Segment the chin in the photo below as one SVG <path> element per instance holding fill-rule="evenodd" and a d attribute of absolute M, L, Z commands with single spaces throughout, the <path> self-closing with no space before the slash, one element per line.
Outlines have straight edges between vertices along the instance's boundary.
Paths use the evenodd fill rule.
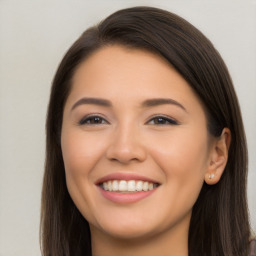
<path fill-rule="evenodd" d="M 129 240 L 142 238 L 146 238 L 154 235 L 154 233 L 156 233 L 154 228 L 149 227 L 145 227 L 145 224 L 148 224 L 146 223 L 145 222 L 143 226 L 137 227 L 139 226 L 133 227 L 126 225 L 121 226 L 117 225 L 111 225 L 111 227 L 104 227 L 104 232 L 108 234 L 110 236 L 116 239 Z"/>
<path fill-rule="evenodd" d="M 104 216 L 100 215 L 102 216 L 93 220 L 92 218 L 89 222 L 90 228 L 95 230 L 95 228 L 99 232 L 111 237 L 121 239 L 130 239 L 150 236 L 155 233 L 158 226 L 159 226 L 155 218 L 155 224 L 150 218 L 146 218 L 141 216 L 136 216 L 136 214 L 132 214 L 130 213 L 128 217 L 126 214 L 118 214 L 119 216 L 108 214 Z"/>
<path fill-rule="evenodd" d="M 98 219 L 97 225 L 90 224 L 91 227 L 93 225 L 94 230 L 96 228 L 99 232 L 103 233 L 108 236 L 116 239 L 127 240 L 127 241 L 131 240 L 136 239 L 136 241 L 154 238 L 161 234 L 167 233 L 171 234 L 176 230 L 182 230 L 188 233 L 188 229 L 191 216 L 191 210 L 180 215 L 176 214 L 166 216 L 160 215 L 153 214 L 148 216 L 146 211 L 143 215 L 137 216 L 135 214 L 131 214 L 128 216 L 124 214 L 119 214 L 119 216 L 109 216 L 109 214 L 107 219 L 103 218 Z"/>

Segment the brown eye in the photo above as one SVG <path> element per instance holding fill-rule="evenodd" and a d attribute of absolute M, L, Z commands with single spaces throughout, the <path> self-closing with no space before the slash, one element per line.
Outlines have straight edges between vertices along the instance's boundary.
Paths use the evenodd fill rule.
<path fill-rule="evenodd" d="M 82 119 L 79 123 L 81 125 L 95 125 L 108 124 L 108 122 L 103 118 L 99 116 L 88 116 L 90 117 L 86 117 Z"/>
<path fill-rule="evenodd" d="M 154 125 L 178 125 L 178 123 L 174 120 L 173 119 L 162 116 L 158 116 L 156 117 L 155 117 L 151 119 L 150 120 L 148 123 Z"/>

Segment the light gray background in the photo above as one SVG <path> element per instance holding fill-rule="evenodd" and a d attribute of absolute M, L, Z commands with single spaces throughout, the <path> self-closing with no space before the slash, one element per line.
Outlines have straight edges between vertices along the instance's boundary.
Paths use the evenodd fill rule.
<path fill-rule="evenodd" d="M 51 0 L 23 1 L 17 0 L 0 0 L 0 256 L 33 256 L 40 255 L 39 242 L 39 235 L 40 197 L 44 162 L 45 132 L 44 128 L 46 111 L 51 81 L 58 64 L 64 53 L 78 36 L 89 26 L 95 24 L 107 15 L 118 9 L 138 5 L 149 5 L 164 8 L 180 15 L 200 29 L 205 35 L 209 37 L 220 52 L 229 68 L 232 77 L 240 100 L 248 141 L 250 161 L 249 165 L 248 194 L 252 225 L 256 231 L 256 134 L 255 130 L 256 122 L 256 0 L 246 0 L 176 0 L 129 1 L 119 0 L 85 1 Z"/>

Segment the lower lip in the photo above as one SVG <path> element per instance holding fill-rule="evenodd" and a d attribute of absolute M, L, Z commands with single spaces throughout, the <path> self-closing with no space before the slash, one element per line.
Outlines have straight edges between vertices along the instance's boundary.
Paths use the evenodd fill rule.
<path fill-rule="evenodd" d="M 157 187 L 152 190 L 148 191 L 132 192 L 126 193 L 122 193 L 106 191 L 100 187 L 99 187 L 101 194 L 107 199 L 115 203 L 124 204 L 130 203 L 134 203 L 143 199 L 149 196 L 156 191 Z"/>

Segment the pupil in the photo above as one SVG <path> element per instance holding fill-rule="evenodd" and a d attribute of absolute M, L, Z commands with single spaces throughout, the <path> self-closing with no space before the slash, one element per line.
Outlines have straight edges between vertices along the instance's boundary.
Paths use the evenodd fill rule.
<path fill-rule="evenodd" d="M 100 123 L 100 118 L 99 117 L 95 117 L 93 121 L 95 122 L 93 123 Z"/>
<path fill-rule="evenodd" d="M 161 123 L 161 124 L 165 123 L 165 120 L 162 118 L 158 118 L 157 121 L 157 123 Z"/>

